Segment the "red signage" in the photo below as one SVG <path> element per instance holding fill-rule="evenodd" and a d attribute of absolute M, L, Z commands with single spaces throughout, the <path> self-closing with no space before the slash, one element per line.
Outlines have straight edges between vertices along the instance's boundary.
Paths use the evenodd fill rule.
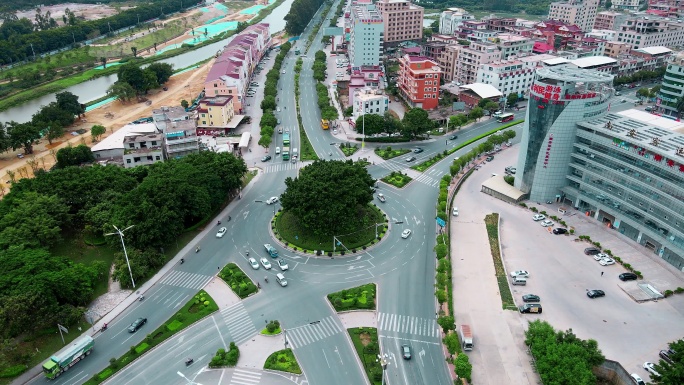
<path fill-rule="evenodd" d="M 549 138 L 547 144 L 547 148 L 546 150 L 545 157 L 543 165 L 543 168 L 547 168 L 548 163 L 550 155 L 550 151 L 552 146 L 553 139 L 553 135 L 551 134 L 550 133 Z"/>
<path fill-rule="evenodd" d="M 547 85 L 545 86 L 533 84 L 531 88 L 533 92 L 549 100 L 560 100 L 562 90 L 560 86 Z M 565 99 L 588 99 L 596 97 L 598 93 L 590 92 L 581 94 L 579 93 L 571 94 L 567 94 L 562 97 Z"/>

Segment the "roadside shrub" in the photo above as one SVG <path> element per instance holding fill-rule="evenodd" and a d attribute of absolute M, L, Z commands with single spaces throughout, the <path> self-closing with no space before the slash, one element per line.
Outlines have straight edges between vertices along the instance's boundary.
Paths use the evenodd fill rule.
<path fill-rule="evenodd" d="M 539 210 L 535 207 L 530 207 L 530 210 L 533 212 L 537 213 L 538 211 Z"/>
<path fill-rule="evenodd" d="M 469 363 L 469 359 L 467 355 L 463 353 L 459 353 L 456 359 L 455 366 L 455 371 L 457 375 L 461 378 L 465 378 L 469 382 L 471 382 L 472 365 Z"/>
<path fill-rule="evenodd" d="M 631 264 L 627 263 L 626 262 L 623 266 L 627 269 L 631 271 L 632 271 L 632 267 Z"/>
<path fill-rule="evenodd" d="M 447 295 L 446 291 L 442 290 L 437 290 L 435 293 L 437 299 L 440 304 L 442 304 L 446 302 L 447 300 Z"/>
<path fill-rule="evenodd" d="M 668 289 L 664 293 L 664 297 L 667 297 L 665 298 L 672 296 L 674 292 L 673 291 Z"/>
<path fill-rule="evenodd" d="M 592 242 L 593 245 L 598 248 L 601 249 L 601 244 L 598 242 Z"/>
<path fill-rule="evenodd" d="M 642 273 L 639 271 L 634 271 L 634 275 L 635 274 L 640 278 L 642 278 Z"/>
<path fill-rule="evenodd" d="M 278 320 L 272 320 L 267 324 L 266 328 L 269 333 L 272 333 L 276 331 L 280 326 L 280 324 Z"/>
<path fill-rule="evenodd" d="M 522 202 L 518 204 L 520 205 L 520 206 L 524 208 L 525 208 L 529 207 L 523 202 Z"/>
<path fill-rule="evenodd" d="M 684 293 L 684 288 L 680 287 L 677 287 L 674 292 L 678 294 L 682 293 L 683 291 Z"/>
<path fill-rule="evenodd" d="M 460 343 L 458 337 L 456 333 L 450 333 L 444 337 L 443 341 L 447 348 L 447 349 L 451 355 L 455 354 L 458 350 L 460 346 Z"/>
<path fill-rule="evenodd" d="M 441 259 L 447 256 L 447 246 L 443 244 L 439 244 L 437 245 L 436 245 L 434 250 L 435 250 L 437 257 L 437 259 Z"/>
<path fill-rule="evenodd" d="M 605 249 L 607 250 L 602 251 L 606 254 L 610 256 L 612 256 L 612 251 L 609 249 Z"/>

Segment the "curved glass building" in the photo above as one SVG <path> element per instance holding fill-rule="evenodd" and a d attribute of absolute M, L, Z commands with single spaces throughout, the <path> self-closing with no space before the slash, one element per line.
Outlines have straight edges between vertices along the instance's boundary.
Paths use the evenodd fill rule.
<path fill-rule="evenodd" d="M 571 65 L 538 69 L 532 86 L 517 168 L 515 187 L 528 194 L 531 201 L 555 201 L 576 209 L 602 222 L 651 250 L 680 270 L 684 270 L 684 123 L 671 120 L 637 110 L 629 110 L 618 113 L 610 113 L 608 99 L 612 94 L 612 76 L 594 71 L 579 69 Z"/>

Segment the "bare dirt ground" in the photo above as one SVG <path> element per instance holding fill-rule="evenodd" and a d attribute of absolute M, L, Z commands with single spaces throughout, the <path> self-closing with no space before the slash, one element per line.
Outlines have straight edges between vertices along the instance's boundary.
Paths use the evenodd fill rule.
<path fill-rule="evenodd" d="M 65 9 L 68 8 L 78 17 L 82 17 L 86 20 L 95 20 L 105 18 L 116 14 L 120 11 L 107 5 L 95 4 L 64 3 L 62 4 L 40 7 L 41 13 L 44 14 L 48 11 L 58 24 L 62 25 L 63 23 L 62 17 L 65 13 Z M 20 11 L 15 14 L 20 18 L 27 18 L 34 21 L 36 12 L 35 9 L 28 11 Z M 121 7 L 121 10 L 125 10 L 133 7 Z"/>
<path fill-rule="evenodd" d="M 65 130 L 67 134 L 57 140 L 50 146 L 46 139 L 41 139 L 38 144 L 34 146 L 34 153 L 21 159 L 17 158 L 16 154 L 23 151 L 10 151 L 0 154 L 0 195 L 4 195 L 9 189 L 13 175 L 16 180 L 26 177 L 32 177 L 39 168 L 47 170 L 55 164 L 55 154 L 60 148 L 85 144 L 92 147 L 92 139 L 89 131 L 93 125 L 99 124 L 105 126 L 107 131 L 103 138 L 108 136 L 128 123 L 140 118 L 150 116 L 153 109 L 157 109 L 163 106 L 179 106 L 182 99 L 190 101 L 197 97 L 203 88 L 203 82 L 213 62 L 213 60 L 197 69 L 172 77 L 167 84 L 169 91 L 155 90 L 151 91 L 147 97 L 153 104 L 130 102 L 126 104 L 117 101 L 87 113 L 83 121 L 78 121 L 73 125 Z M 70 133 L 80 129 L 86 129 L 86 133 L 75 137 Z M 114 115 L 110 118 L 104 116 L 109 113 Z"/>

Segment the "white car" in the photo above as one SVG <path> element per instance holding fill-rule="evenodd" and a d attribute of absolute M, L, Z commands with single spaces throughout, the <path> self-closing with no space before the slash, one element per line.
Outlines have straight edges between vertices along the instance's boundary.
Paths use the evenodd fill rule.
<path fill-rule="evenodd" d="M 524 270 L 517 270 L 519 271 L 514 271 L 510 273 L 510 276 L 515 278 L 516 277 L 521 277 L 528 278 L 529 276 L 529 272 Z"/>
<path fill-rule="evenodd" d="M 409 229 L 406 229 L 402 232 L 401 237 L 404 239 L 408 238 L 411 234 L 413 232 Z"/>
<path fill-rule="evenodd" d="M 289 269 L 288 262 L 283 259 L 278 259 L 277 262 L 278 265 L 281 270 L 281 271 L 285 271 Z"/>
<path fill-rule="evenodd" d="M 454 206 L 452 211 L 452 215 L 454 216 L 458 216 L 459 214 L 458 207 Z"/>
<path fill-rule="evenodd" d="M 643 367 L 644 369 L 652 375 L 656 376 L 660 376 L 660 374 L 656 371 L 654 367 L 654 363 L 650 362 L 644 362 Z"/>
<path fill-rule="evenodd" d="M 218 231 L 216 235 L 217 238 L 222 238 L 225 234 L 227 232 L 227 228 L 225 227 L 221 227 Z"/>
<path fill-rule="evenodd" d="M 273 204 L 279 201 L 278 197 L 272 197 L 270 198 L 265 202 L 269 205 Z"/>
<path fill-rule="evenodd" d="M 282 70 L 282 74 L 285 74 L 286 72 L 286 70 Z"/>
<path fill-rule="evenodd" d="M 545 220 L 540 223 L 542 227 L 549 227 L 554 225 L 554 222 L 549 220 Z"/>
<path fill-rule="evenodd" d="M 546 217 L 544 215 L 540 214 L 536 214 L 533 216 L 533 220 L 536 221 L 540 221 L 546 219 Z"/>
<path fill-rule="evenodd" d="M 593 256 L 593 257 L 596 261 L 600 261 L 604 259 L 605 258 L 609 258 L 609 256 L 607 254 L 603 253 L 599 253 Z"/>
<path fill-rule="evenodd" d="M 277 107 L 277 112 L 280 112 L 281 111 L 280 107 Z"/>
<path fill-rule="evenodd" d="M 605 258 L 601 260 L 600 259 L 599 264 L 602 266 L 606 266 L 615 264 L 615 262 L 613 259 L 609 258 Z"/>
<path fill-rule="evenodd" d="M 250 257 L 248 260 L 249 263 L 254 270 L 258 270 L 260 266 L 258 262 L 254 258 Z"/>
<path fill-rule="evenodd" d="M 267 258 L 263 257 L 260 260 L 261 265 L 266 269 L 269 270 L 273 267 L 272 266 L 270 262 Z"/>
<path fill-rule="evenodd" d="M 632 379 L 636 385 L 645 385 L 645 382 L 641 379 L 642 378 L 635 373 L 633 373 L 630 375 Z"/>

